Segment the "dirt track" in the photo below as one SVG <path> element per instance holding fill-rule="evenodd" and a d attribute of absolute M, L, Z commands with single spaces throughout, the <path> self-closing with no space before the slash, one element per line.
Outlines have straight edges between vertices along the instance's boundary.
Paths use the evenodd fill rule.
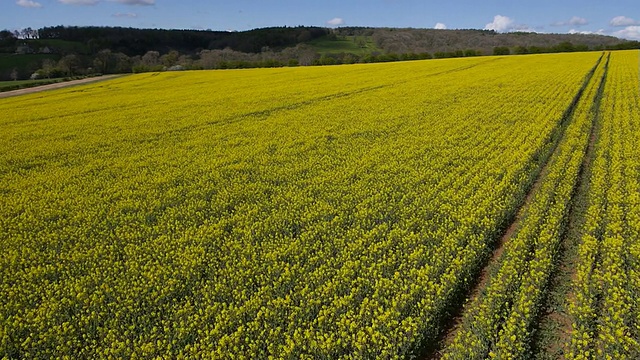
<path fill-rule="evenodd" d="M 49 90 L 57 89 L 76 85 L 100 81 L 111 79 L 123 75 L 106 75 L 104 76 L 92 77 L 88 78 L 57 83 L 33 87 L 22 89 L 3 92 L 0 92 L 0 98 L 4 98 L 28 94 Z"/>

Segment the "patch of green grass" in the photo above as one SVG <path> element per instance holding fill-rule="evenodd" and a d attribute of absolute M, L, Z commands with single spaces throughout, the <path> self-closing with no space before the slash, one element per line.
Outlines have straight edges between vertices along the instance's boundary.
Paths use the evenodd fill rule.
<path fill-rule="evenodd" d="M 0 71 L 9 70 L 15 68 L 22 69 L 31 64 L 37 63 L 39 64 L 45 59 L 51 59 L 56 61 L 61 57 L 56 54 L 8 54 L 0 54 Z"/>
<path fill-rule="evenodd" d="M 38 85 L 52 83 L 59 82 L 63 81 L 63 78 L 56 78 L 54 79 L 47 79 L 29 80 L 7 81 L 0 81 L 0 88 L 3 87 L 13 85 Z"/>
<path fill-rule="evenodd" d="M 56 78 L 52 79 L 27 80 L 9 81 L 0 81 L 0 92 L 8 91 L 37 86 L 55 83 L 65 81 L 64 78 Z"/>
<path fill-rule="evenodd" d="M 68 53 L 72 53 L 87 54 L 91 51 L 88 46 L 80 42 L 70 41 L 58 39 L 37 39 L 33 40 L 28 40 L 27 42 L 32 48 L 37 49 L 45 47 L 49 47 L 50 49 L 58 52 L 62 51 Z"/>
<path fill-rule="evenodd" d="M 358 55 L 363 55 L 370 54 L 377 51 L 382 53 L 382 50 L 377 47 L 370 36 L 340 36 L 336 39 L 332 39 L 327 36 L 310 41 L 308 44 L 314 47 L 316 51 L 322 55 L 329 54 L 346 53 L 350 53 Z"/>

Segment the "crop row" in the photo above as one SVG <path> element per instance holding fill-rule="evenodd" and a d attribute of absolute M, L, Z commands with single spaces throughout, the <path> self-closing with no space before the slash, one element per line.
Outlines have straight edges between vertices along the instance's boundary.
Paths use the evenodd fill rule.
<path fill-rule="evenodd" d="M 600 83 L 605 73 L 605 62 L 601 61 L 589 81 L 571 116 L 558 146 L 541 176 L 540 183 L 535 189 L 530 202 L 525 209 L 517 231 L 507 242 L 503 253 L 495 267 L 483 292 L 466 306 L 461 326 L 451 343 L 444 350 L 443 359 L 483 359 L 487 357 L 504 359 L 523 358 L 529 353 L 529 345 L 531 325 L 537 318 L 537 312 L 544 298 L 545 290 L 554 266 L 554 262 L 562 236 L 574 189 L 585 153 L 593 117 L 591 109 Z"/>
<path fill-rule="evenodd" d="M 0 269 L 0 356 L 32 358 L 166 357 L 236 358 L 389 358 L 410 355 L 435 337 L 451 303 L 469 283 L 503 227 L 518 207 L 552 147 L 562 116 L 599 54 L 570 54 L 534 57 L 475 59 L 343 67 L 142 75 L 36 96 L 7 99 L 0 102 L 0 179 L 0 241 L 4 246 Z"/>
<path fill-rule="evenodd" d="M 640 223 L 640 154 L 637 147 L 638 129 L 640 118 L 638 52 L 613 53 L 608 77 L 605 85 L 600 114 L 602 126 L 599 132 L 589 186 L 588 208 L 579 250 L 579 260 L 573 287 L 575 296 L 570 308 L 573 318 L 571 343 L 567 357 L 573 359 L 609 358 L 614 359 L 637 359 L 640 355 L 640 264 L 639 259 L 640 239 L 639 235 Z"/>

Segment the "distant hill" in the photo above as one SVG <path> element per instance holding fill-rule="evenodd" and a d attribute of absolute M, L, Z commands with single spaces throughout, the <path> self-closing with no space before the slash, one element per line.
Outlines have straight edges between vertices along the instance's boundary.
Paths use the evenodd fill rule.
<path fill-rule="evenodd" d="M 496 55 L 640 48 L 640 43 L 602 35 L 519 33 L 499 33 L 488 30 L 451 30 L 351 27 L 343 27 L 334 29 L 317 27 L 272 27 L 239 32 L 198 30 L 139 29 L 135 28 L 57 26 L 19 32 L 0 31 L 0 80 L 71 76 L 99 73 L 116 73 L 192 69 L 215 69 L 312 65 L 325 65 L 487 55 Z"/>
<path fill-rule="evenodd" d="M 103 49 L 109 49 L 114 52 L 121 52 L 129 56 L 142 55 L 149 51 L 158 51 L 163 54 L 173 50 L 186 53 L 194 53 L 204 50 L 222 50 L 226 48 L 243 53 L 259 53 L 271 50 L 277 51 L 300 44 L 306 44 L 318 49 L 319 53 L 351 53 L 360 55 L 373 52 L 402 54 L 409 53 L 430 53 L 463 51 L 473 49 L 485 55 L 491 54 L 495 47 L 508 47 L 515 51 L 520 47 L 532 48 L 539 51 L 570 43 L 574 47 L 578 47 L 582 50 L 590 50 L 608 48 L 629 42 L 615 37 L 599 35 L 520 33 L 499 33 L 489 30 L 452 30 L 346 27 L 334 29 L 311 27 L 274 27 L 238 32 L 183 30 L 143 29 L 112 27 L 70 27 L 58 26 L 38 29 L 39 39 L 54 39 L 80 43 L 90 53 L 95 53 Z"/>
<path fill-rule="evenodd" d="M 492 54 L 496 47 L 509 47 L 512 53 L 525 51 L 524 48 L 539 52 L 555 48 L 567 50 L 596 50 L 615 47 L 623 44 L 638 47 L 639 42 L 631 42 L 614 37 L 592 34 L 552 34 L 517 32 L 509 33 L 500 33 L 490 30 L 446 30 L 424 29 L 378 28 L 368 28 L 346 27 L 332 31 L 339 36 L 365 36 L 370 37 L 378 48 L 387 53 L 420 53 L 427 52 L 432 54 L 441 52 L 448 53 L 473 49 L 485 55 Z"/>
<path fill-rule="evenodd" d="M 55 39 L 78 42 L 86 45 L 90 52 L 97 52 L 103 49 L 124 53 L 129 56 L 142 55 L 149 51 L 156 51 L 164 53 L 174 50 L 185 53 L 195 53 L 205 49 L 212 50 L 229 48 L 236 51 L 247 53 L 259 53 L 269 49 L 281 49 L 313 40 L 328 34 L 329 29 L 314 27 L 272 27 L 239 32 L 200 30 L 143 29 L 114 27 L 75 27 L 57 26 L 38 29 L 39 39 Z"/>

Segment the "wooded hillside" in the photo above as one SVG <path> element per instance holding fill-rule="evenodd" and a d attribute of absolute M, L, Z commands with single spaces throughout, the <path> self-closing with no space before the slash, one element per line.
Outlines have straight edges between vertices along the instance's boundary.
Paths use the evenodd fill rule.
<path fill-rule="evenodd" d="M 345 27 L 334 29 L 314 27 L 272 27 L 239 32 L 123 28 L 119 27 L 78 27 L 56 26 L 37 29 L 28 28 L 21 31 L 0 30 L 0 80 L 59 77 L 103 73 L 118 73 L 171 70 L 325 65 L 488 55 L 496 55 L 640 48 L 640 43 L 599 35 L 519 33 L 499 33 L 487 30 L 451 30 Z"/>

